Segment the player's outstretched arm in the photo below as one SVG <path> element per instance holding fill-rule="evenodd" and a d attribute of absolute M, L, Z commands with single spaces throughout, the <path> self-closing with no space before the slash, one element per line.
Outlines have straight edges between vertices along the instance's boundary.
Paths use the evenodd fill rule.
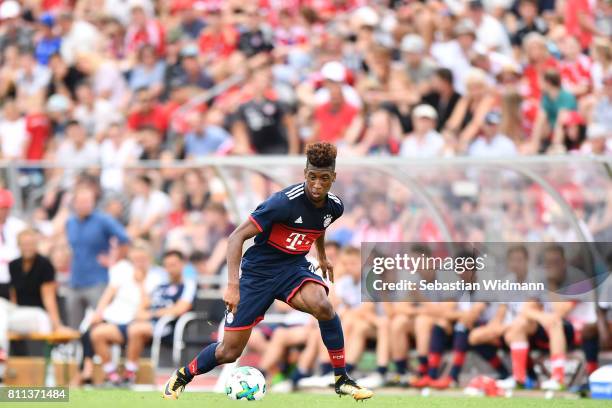
<path fill-rule="evenodd" d="M 224 300 L 229 311 L 235 313 L 240 299 L 239 288 L 239 272 L 240 264 L 244 242 L 258 234 L 260 232 L 254 224 L 249 219 L 237 227 L 228 238 L 227 256 L 228 276 L 228 284 L 224 296 Z"/>

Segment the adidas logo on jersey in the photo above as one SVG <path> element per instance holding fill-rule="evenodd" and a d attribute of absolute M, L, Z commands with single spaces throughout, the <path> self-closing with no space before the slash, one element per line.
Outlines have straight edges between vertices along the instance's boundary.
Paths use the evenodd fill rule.
<path fill-rule="evenodd" d="M 301 224 L 303 223 L 302 218 L 301 216 L 297 218 L 294 222 L 296 224 Z"/>

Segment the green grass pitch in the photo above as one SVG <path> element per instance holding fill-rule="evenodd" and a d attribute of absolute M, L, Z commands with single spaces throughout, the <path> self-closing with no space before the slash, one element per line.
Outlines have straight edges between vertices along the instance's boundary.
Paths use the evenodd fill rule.
<path fill-rule="evenodd" d="M 578 407 L 583 408 L 610 407 L 610 401 L 567 399 L 558 398 L 547 400 L 540 398 L 479 398 L 435 396 L 426 397 L 393 395 L 379 395 L 359 405 L 348 397 L 340 398 L 331 393 L 327 394 L 298 393 L 292 394 L 271 394 L 266 396 L 263 401 L 248 402 L 244 401 L 231 401 L 223 394 L 185 392 L 178 401 L 168 401 L 162 399 L 159 392 L 138 392 L 119 390 L 96 390 L 90 391 L 70 390 L 70 403 L 0 403 L 1 408 L 23 408 L 28 407 L 57 408 L 61 407 L 88 408 L 152 408 L 157 407 L 226 408 L 251 406 L 257 408 L 277 407 L 304 408 L 364 407 L 399 408 L 411 407 L 420 408 L 481 408 L 485 407 L 504 408 L 550 408 Z"/>

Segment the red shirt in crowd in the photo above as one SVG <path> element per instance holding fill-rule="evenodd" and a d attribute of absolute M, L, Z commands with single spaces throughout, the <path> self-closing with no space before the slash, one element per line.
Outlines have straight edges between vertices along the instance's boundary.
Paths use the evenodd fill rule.
<path fill-rule="evenodd" d="M 589 57 L 585 55 L 580 55 L 575 61 L 561 61 L 560 66 L 560 73 L 564 87 L 577 86 L 590 86 L 592 81 L 591 74 L 591 69 L 592 63 Z"/>
<path fill-rule="evenodd" d="M 582 48 L 586 49 L 589 47 L 592 40 L 592 33 L 587 30 L 584 30 L 580 25 L 579 17 L 582 14 L 586 15 L 589 19 L 594 19 L 594 14 L 589 4 L 589 0 L 566 0 L 564 17 L 565 25 L 568 35 L 576 37 L 580 43 Z"/>
<path fill-rule="evenodd" d="M 205 29 L 200 36 L 199 41 L 199 48 L 201 53 L 214 58 L 224 58 L 232 54 L 236 50 L 239 34 L 237 30 L 232 25 L 227 25 L 219 32 L 213 32 Z"/>
<path fill-rule="evenodd" d="M 26 116 L 25 120 L 26 122 L 26 127 L 29 137 L 29 144 L 27 148 L 26 155 L 26 160 L 41 160 L 45 154 L 46 144 L 51 132 L 51 124 L 49 119 L 44 113 L 34 113 Z"/>
<path fill-rule="evenodd" d="M 558 69 L 558 63 L 556 59 L 551 56 L 545 61 L 537 65 L 533 64 L 529 64 L 524 70 L 523 75 L 525 79 L 526 77 L 528 87 L 527 94 L 523 96 L 530 98 L 533 98 L 539 101 L 541 97 L 540 77 L 546 70 L 551 69 Z"/>
<path fill-rule="evenodd" d="M 318 126 L 318 135 L 316 136 L 318 141 L 333 143 L 343 138 L 346 131 L 359 111 L 357 108 L 348 103 L 344 102 L 339 110 L 333 112 L 331 103 L 328 102 L 317 107 L 314 113 L 314 118 L 315 122 Z"/>
<path fill-rule="evenodd" d="M 129 26 L 125 37 L 126 46 L 126 50 L 129 54 L 137 51 L 144 45 L 152 45 L 156 50 L 157 56 L 163 56 L 165 53 L 165 30 L 161 23 L 155 20 L 149 20 L 142 28 L 133 26 Z"/>
<path fill-rule="evenodd" d="M 156 105 L 148 112 L 134 112 L 128 115 L 127 124 L 130 130 L 137 130 L 147 126 L 152 126 L 159 130 L 160 132 L 165 133 L 168 126 L 168 112 L 162 105 Z"/>

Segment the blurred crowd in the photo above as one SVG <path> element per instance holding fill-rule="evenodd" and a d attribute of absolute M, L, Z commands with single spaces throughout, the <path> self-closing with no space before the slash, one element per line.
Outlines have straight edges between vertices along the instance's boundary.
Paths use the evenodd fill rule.
<path fill-rule="evenodd" d="M 298 154 L 306 141 L 334 141 L 346 155 L 397 155 L 405 157 L 488 156 L 547 153 L 605 154 L 610 152 L 612 72 L 612 6 L 609 0 L 484 0 L 411 1 L 307 0 L 242 2 L 231 0 L 43 0 L 3 0 L 0 5 L 0 44 L 1 156 L 6 159 L 48 160 L 64 164 L 99 164 L 114 168 L 140 160 L 184 160 L 209 155 L 242 154 Z M 102 177 L 105 188 L 122 188 L 122 179 L 115 169 Z M 61 183 L 70 185 L 71 177 L 63 177 Z"/>

